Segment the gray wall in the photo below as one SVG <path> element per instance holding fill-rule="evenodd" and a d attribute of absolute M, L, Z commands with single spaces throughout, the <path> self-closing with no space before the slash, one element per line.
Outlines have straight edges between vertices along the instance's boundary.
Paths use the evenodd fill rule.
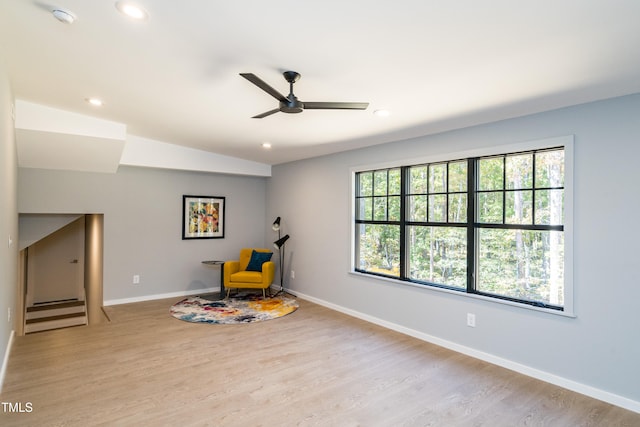
<path fill-rule="evenodd" d="M 21 214 L 53 214 L 104 213 L 104 298 L 107 303 L 177 293 L 193 293 L 199 290 L 219 286 L 219 270 L 215 267 L 207 267 L 200 263 L 204 260 L 237 258 L 240 247 L 264 246 L 266 190 L 266 178 L 248 177 L 129 167 L 121 167 L 116 174 L 93 173 L 20 168 L 18 175 L 18 209 Z M 226 210 L 225 239 L 181 240 L 182 195 L 222 196 L 226 198 Z M 140 284 L 132 285 L 132 279 L 135 274 L 140 275 Z"/>
<path fill-rule="evenodd" d="M 287 282 L 294 291 L 352 311 L 536 370 L 627 399 L 640 408 L 640 342 L 638 338 L 640 287 L 637 256 L 640 231 L 636 225 L 640 207 L 638 188 L 640 181 L 640 95 L 633 95 L 445 133 L 276 166 L 268 185 L 268 217 L 283 216 L 283 232 L 292 234 L 287 246 L 295 280 L 287 273 Z M 426 156 L 547 138 L 575 134 L 574 261 L 575 319 L 566 317 L 350 274 L 350 168 Z M 466 312 L 476 313 L 477 328 L 466 327 Z"/>
<path fill-rule="evenodd" d="M 15 315 L 14 310 L 16 299 L 18 264 L 18 225 L 17 202 L 17 156 L 11 110 L 13 101 L 5 66 L 0 58 L 0 364 L 4 360 L 13 326 Z M 8 321 L 8 309 L 12 310 L 12 320 Z M 9 245 L 10 237 L 14 243 Z M 0 388 L 3 379 L 0 377 Z M 1 371 L 0 376 L 5 373 Z"/>

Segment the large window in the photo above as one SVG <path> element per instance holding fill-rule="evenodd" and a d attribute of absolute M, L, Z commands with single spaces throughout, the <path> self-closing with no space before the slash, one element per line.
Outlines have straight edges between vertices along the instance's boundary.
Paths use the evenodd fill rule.
<path fill-rule="evenodd" d="M 555 146 L 507 153 L 355 172 L 355 271 L 388 277 L 420 285 L 431 286 L 563 311 L 565 304 L 565 146 Z"/>

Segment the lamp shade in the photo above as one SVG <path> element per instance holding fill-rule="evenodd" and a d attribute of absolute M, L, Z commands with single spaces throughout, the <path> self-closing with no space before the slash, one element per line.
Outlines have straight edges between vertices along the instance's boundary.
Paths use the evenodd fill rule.
<path fill-rule="evenodd" d="M 280 228 L 280 224 L 281 218 L 279 217 L 277 217 L 275 221 L 274 221 L 272 225 L 272 229 L 275 231 L 278 231 Z"/>
<path fill-rule="evenodd" d="M 274 242 L 274 248 L 276 249 L 280 249 L 290 237 L 288 234 L 286 235 Z"/>

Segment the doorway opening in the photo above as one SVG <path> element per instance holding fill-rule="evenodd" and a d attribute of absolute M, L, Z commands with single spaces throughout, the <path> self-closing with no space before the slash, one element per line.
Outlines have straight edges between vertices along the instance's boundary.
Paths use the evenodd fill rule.
<path fill-rule="evenodd" d="M 85 215 L 20 215 L 20 288 L 17 312 L 23 315 L 17 320 L 17 331 L 19 335 L 66 327 L 85 325 L 107 320 L 102 309 L 103 296 L 103 214 L 89 214 Z"/>

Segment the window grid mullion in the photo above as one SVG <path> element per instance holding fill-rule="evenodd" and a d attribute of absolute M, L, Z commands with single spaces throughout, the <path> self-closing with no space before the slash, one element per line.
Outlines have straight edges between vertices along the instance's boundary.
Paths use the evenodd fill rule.
<path fill-rule="evenodd" d="M 399 256 L 400 276 L 400 280 L 408 280 L 407 274 L 408 268 L 407 248 L 408 244 L 406 236 L 406 202 L 407 188 L 409 180 L 408 178 L 409 168 L 405 166 L 400 168 L 400 240 L 399 248 L 400 252 Z"/>
<path fill-rule="evenodd" d="M 502 156 L 502 169 L 503 175 L 502 190 L 502 224 L 506 224 L 506 189 L 507 185 L 506 166 L 506 156 Z"/>
<path fill-rule="evenodd" d="M 467 245 L 467 293 L 476 293 L 475 273 L 476 255 L 476 240 L 475 221 L 477 200 L 476 199 L 477 177 L 476 165 L 477 159 L 469 159 L 467 162 Z"/>
<path fill-rule="evenodd" d="M 536 182 L 536 152 L 534 152 L 530 155 L 532 155 L 532 190 L 531 188 L 532 194 L 532 225 L 536 224 Z"/>
<path fill-rule="evenodd" d="M 389 221 L 389 210 L 390 206 L 389 201 L 390 196 L 389 195 L 389 187 L 390 169 L 386 169 L 386 204 L 385 219 Z"/>
<path fill-rule="evenodd" d="M 449 191 L 450 173 L 449 168 L 450 170 L 450 162 L 446 162 L 446 185 L 444 189 L 445 193 L 445 223 L 449 225 L 449 199 L 450 195 Z"/>

